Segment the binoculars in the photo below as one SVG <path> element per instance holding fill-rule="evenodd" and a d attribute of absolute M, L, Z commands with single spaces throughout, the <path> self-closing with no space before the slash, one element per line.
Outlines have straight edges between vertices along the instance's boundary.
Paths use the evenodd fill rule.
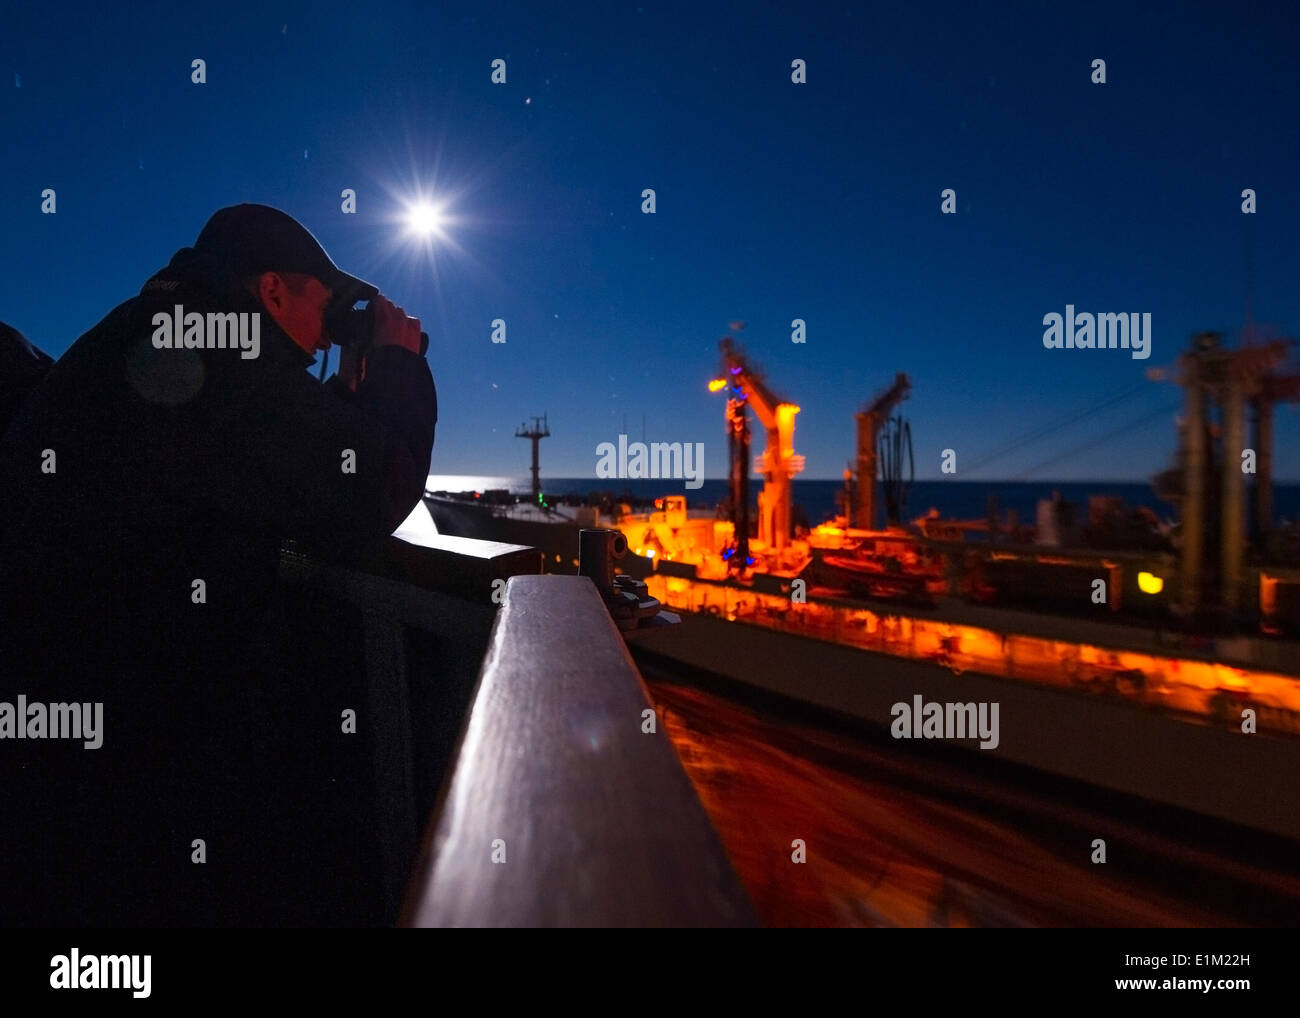
<path fill-rule="evenodd" d="M 376 293 L 364 295 L 348 303 L 335 302 L 327 312 L 325 318 L 325 326 L 332 343 L 341 347 L 356 347 L 363 355 L 373 345 L 375 326 L 375 311 L 372 299 Z M 429 341 L 428 334 L 422 331 L 420 353 L 423 357 L 427 352 Z M 367 301 L 363 308 L 356 308 L 351 305 L 358 299 Z"/>

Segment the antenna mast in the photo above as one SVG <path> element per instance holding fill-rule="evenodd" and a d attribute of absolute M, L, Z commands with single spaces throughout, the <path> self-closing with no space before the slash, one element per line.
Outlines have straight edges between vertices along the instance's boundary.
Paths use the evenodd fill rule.
<path fill-rule="evenodd" d="M 532 463 L 531 467 L 532 487 L 532 498 L 535 503 L 541 492 L 539 470 L 539 443 L 541 439 L 550 436 L 546 414 L 539 417 L 532 417 L 533 423 L 531 429 L 525 424 L 521 424 L 515 433 L 516 437 L 529 438 L 532 443 Z"/>

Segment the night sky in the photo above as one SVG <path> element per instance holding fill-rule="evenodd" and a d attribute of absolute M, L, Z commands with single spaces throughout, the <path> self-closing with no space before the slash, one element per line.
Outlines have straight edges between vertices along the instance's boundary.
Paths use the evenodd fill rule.
<path fill-rule="evenodd" d="M 658 4 L 634 4 L 251 4 L 145 6 L 124 17 L 104 5 L 41 4 L 6 13 L 1 43 L 0 316 L 55 356 L 138 288 L 222 206 L 250 200 L 280 206 L 315 232 L 340 267 L 369 279 L 426 325 L 441 404 L 433 473 L 521 475 L 529 445 L 512 434 L 523 418 L 547 411 L 554 436 L 542 445 L 545 475 L 592 476 L 598 445 L 626 432 L 653 441 L 704 442 L 707 477 L 726 473 L 722 397 L 706 391 L 717 370 L 717 340 L 737 318 L 749 323 L 740 337 L 779 394 L 803 406 L 795 439 L 809 478 L 838 477 L 853 452 L 855 410 L 900 371 L 909 372 L 918 478 L 938 478 L 941 449 L 957 449 L 957 480 L 1029 475 L 1035 478 L 1141 480 L 1170 464 L 1179 388 L 1164 380 L 975 473 L 969 467 L 1012 440 L 1139 387 L 1149 369 L 1169 366 L 1195 330 L 1222 329 L 1237 343 L 1251 291 L 1259 336 L 1300 333 L 1300 72 L 1297 16 L 1208 5 L 1002 4 L 982 5 Z M 1042 317 L 1070 303 L 1083 312 L 1151 312 L 1154 352 L 1044 349 Z M 403 206 L 420 193 L 445 203 L 450 223 L 431 253 L 403 236 Z M 1278 414 L 1277 474 L 1300 479 L 1300 416 L 1291 407 Z M 341 214 L 341 190 L 356 189 L 358 215 Z M 958 214 L 940 214 L 942 189 L 956 189 Z M 1256 189 L 1258 214 L 1241 214 L 1242 189 Z M 41 214 L 42 189 L 57 190 L 57 213 Z M 790 82 L 793 59 L 807 61 L 807 85 Z M 790 342 L 792 319 L 807 321 L 807 343 Z M 490 83 L 493 59 L 506 60 L 507 84 Z M 491 343 L 490 322 L 507 321 L 507 343 Z M 657 190 L 657 213 L 640 212 L 645 187 Z M 1106 60 L 1107 84 L 1090 82 L 1094 58 Z M 191 83 L 192 59 L 206 60 L 206 84 Z"/>

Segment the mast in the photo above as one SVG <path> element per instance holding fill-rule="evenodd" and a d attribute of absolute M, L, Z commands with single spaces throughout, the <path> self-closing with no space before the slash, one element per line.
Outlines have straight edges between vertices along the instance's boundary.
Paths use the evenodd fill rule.
<path fill-rule="evenodd" d="M 521 424 L 515 433 L 516 437 L 529 438 L 532 443 L 531 473 L 532 481 L 532 498 L 535 503 L 541 494 L 539 467 L 539 443 L 541 439 L 550 436 L 546 414 L 539 417 L 533 417 L 531 429 L 525 424 Z"/>

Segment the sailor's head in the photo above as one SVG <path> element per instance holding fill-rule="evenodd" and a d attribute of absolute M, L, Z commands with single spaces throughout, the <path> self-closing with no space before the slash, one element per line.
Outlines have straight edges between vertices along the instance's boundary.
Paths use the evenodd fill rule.
<path fill-rule="evenodd" d="M 210 218 L 193 246 L 196 250 L 220 259 L 255 297 L 278 326 L 300 347 L 309 353 L 328 348 L 330 342 L 324 325 L 328 308 L 373 298 L 379 291 L 373 285 L 339 270 L 313 235 L 295 219 L 278 209 L 258 204 L 242 204 L 221 209 Z"/>
<path fill-rule="evenodd" d="M 279 327 L 300 347 L 308 353 L 329 349 L 330 341 L 325 325 L 325 314 L 333 298 L 333 292 L 313 275 L 291 272 L 266 271 L 244 279 L 245 288 L 254 295 Z"/>

